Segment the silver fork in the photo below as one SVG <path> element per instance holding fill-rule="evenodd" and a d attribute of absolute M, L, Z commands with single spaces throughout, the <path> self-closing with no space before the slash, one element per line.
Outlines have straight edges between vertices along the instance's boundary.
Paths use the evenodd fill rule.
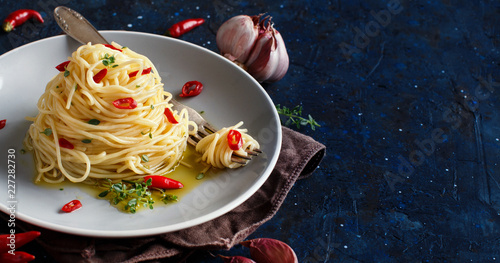
<path fill-rule="evenodd" d="M 197 134 L 190 135 L 188 139 L 189 144 L 195 147 L 201 139 L 212 133 L 214 133 L 218 130 L 208 122 L 194 109 L 179 102 L 172 98 L 170 101 L 173 105 L 172 109 L 176 110 L 180 112 L 182 109 L 186 109 L 188 113 L 189 119 L 197 124 L 198 128 Z M 231 160 L 236 163 L 245 164 L 251 159 L 251 157 L 239 155 L 233 152 Z M 246 150 L 247 154 L 251 156 L 256 156 L 262 152 L 260 149 L 254 149 L 252 150 Z"/>

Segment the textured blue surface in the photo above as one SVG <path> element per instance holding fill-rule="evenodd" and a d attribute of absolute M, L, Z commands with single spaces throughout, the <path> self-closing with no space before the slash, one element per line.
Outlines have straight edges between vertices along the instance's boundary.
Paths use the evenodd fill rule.
<path fill-rule="evenodd" d="M 494 262 L 500 259 L 500 94 L 500 3 L 496 1 L 437 0 L 433 1 L 390 0 L 386 1 L 361 0 L 355 1 L 249 1 L 227 0 L 201 1 L 60 1 L 0 1 L 0 18 L 19 8 L 39 9 L 47 21 L 43 26 L 32 24 L 10 34 L 0 33 L 0 54 L 26 43 L 59 34 L 60 30 L 50 14 L 56 5 L 66 5 L 82 13 L 99 29 L 130 30 L 161 34 L 173 23 L 185 18 L 202 17 L 208 19 L 205 25 L 181 38 L 217 52 L 215 33 L 222 22 L 235 15 L 269 13 L 285 40 L 290 58 L 290 67 L 286 77 L 277 83 L 264 85 L 274 102 L 289 107 L 302 104 L 304 113 L 312 115 L 322 126 L 315 131 L 303 128 L 298 130 L 327 145 L 327 155 L 312 177 L 297 181 L 277 215 L 250 236 L 276 238 L 288 243 L 295 249 L 300 262 Z M 248 250 L 237 245 L 229 251 L 197 252 L 187 262 L 222 262 L 211 254 L 248 255 Z M 30 248 L 41 260 L 46 255 L 33 244 Z"/>

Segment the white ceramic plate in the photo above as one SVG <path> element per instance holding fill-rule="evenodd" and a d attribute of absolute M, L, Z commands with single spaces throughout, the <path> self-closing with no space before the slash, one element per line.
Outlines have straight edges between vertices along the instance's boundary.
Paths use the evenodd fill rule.
<path fill-rule="evenodd" d="M 171 232 L 200 224 L 220 216 L 241 204 L 259 189 L 269 176 L 277 160 L 281 144 L 281 128 L 278 115 L 271 100 L 263 88 L 248 74 L 221 56 L 204 48 L 179 40 L 151 34 L 120 31 L 102 31 L 107 40 L 119 43 L 149 57 L 160 72 L 166 89 L 177 95 L 186 81 L 197 80 L 205 84 L 201 95 L 182 101 L 188 105 L 205 112 L 205 117 L 217 127 L 231 126 L 242 120 L 249 133 L 260 142 L 264 153 L 253 159 L 247 166 L 240 169 L 228 170 L 215 177 L 205 180 L 175 204 L 156 206 L 154 210 L 144 209 L 134 214 L 127 214 L 111 206 L 108 201 L 99 199 L 91 193 L 75 186 L 65 186 L 63 190 L 38 186 L 33 183 L 34 165 L 31 154 L 21 154 L 22 141 L 30 123 L 25 120 L 25 116 L 37 116 L 36 104 L 47 82 L 58 72 L 53 68 L 68 57 L 80 44 L 65 35 L 48 38 L 20 47 L 0 56 L 0 120 L 7 119 L 7 126 L 0 131 L 0 210 L 13 218 L 46 228 L 70 234 L 99 237 L 136 237 Z M 73 199 L 80 199 L 84 205 L 81 209 L 73 213 L 60 213 L 61 205 Z M 15 171 L 8 171 L 9 159 L 15 166 Z M 15 151 L 13 160 L 7 155 Z M 15 178 L 7 175 L 15 172 Z"/>

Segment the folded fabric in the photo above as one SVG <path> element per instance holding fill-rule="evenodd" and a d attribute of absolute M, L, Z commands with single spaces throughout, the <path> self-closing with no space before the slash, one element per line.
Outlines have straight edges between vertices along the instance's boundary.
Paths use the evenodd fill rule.
<path fill-rule="evenodd" d="M 56 261 L 63 262 L 90 262 L 94 263 L 131 262 L 140 262 L 164 259 L 170 259 L 173 263 L 186 258 L 193 252 L 199 250 L 215 250 L 228 249 L 242 241 L 263 224 L 274 216 L 297 179 L 304 178 L 310 175 L 317 167 L 326 153 L 326 147 L 312 138 L 283 126 L 282 131 L 283 136 L 281 151 L 276 166 L 268 179 L 258 191 L 241 205 L 229 212 L 208 222 L 184 230 L 148 237 L 117 239 L 107 239 L 75 236 L 40 228 L 25 223 L 21 225 L 24 230 L 37 230 L 43 233 L 37 240 Z"/>

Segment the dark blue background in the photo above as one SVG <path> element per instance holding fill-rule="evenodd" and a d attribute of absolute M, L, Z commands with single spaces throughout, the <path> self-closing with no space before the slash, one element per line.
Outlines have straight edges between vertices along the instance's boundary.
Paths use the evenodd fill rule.
<path fill-rule="evenodd" d="M 276 83 L 262 85 L 276 104 L 289 107 L 302 104 L 304 115 L 310 114 L 322 125 L 315 132 L 308 128 L 296 129 L 327 145 L 327 155 L 312 177 L 297 181 L 277 215 L 257 230 L 250 238 L 267 237 L 281 240 L 294 247 L 300 262 L 492 262 L 500 260 L 500 120 L 499 116 L 500 104 L 500 1 L 443 0 L 439 1 L 380 0 L 338 1 L 249 1 L 227 0 L 201 1 L 104 1 L 24 0 L 12 1 L 0 0 L 0 18 L 17 9 L 26 8 L 39 10 L 47 21 L 42 27 L 33 22 L 8 34 L 0 32 L 0 54 L 27 43 L 60 34 L 60 30 L 52 17 L 53 7 L 63 4 L 80 12 L 100 30 L 126 30 L 163 34 L 170 25 L 182 19 L 200 16 L 208 20 L 204 25 L 180 38 L 217 52 L 215 34 L 220 24 L 234 15 L 268 13 L 285 39 L 290 61 L 290 68 L 285 78 Z M 222 262 L 211 254 L 248 255 L 248 249 L 237 246 L 229 251 L 197 252 L 187 262 Z M 36 255 L 38 260 L 49 259 L 34 243 L 23 249 Z"/>

